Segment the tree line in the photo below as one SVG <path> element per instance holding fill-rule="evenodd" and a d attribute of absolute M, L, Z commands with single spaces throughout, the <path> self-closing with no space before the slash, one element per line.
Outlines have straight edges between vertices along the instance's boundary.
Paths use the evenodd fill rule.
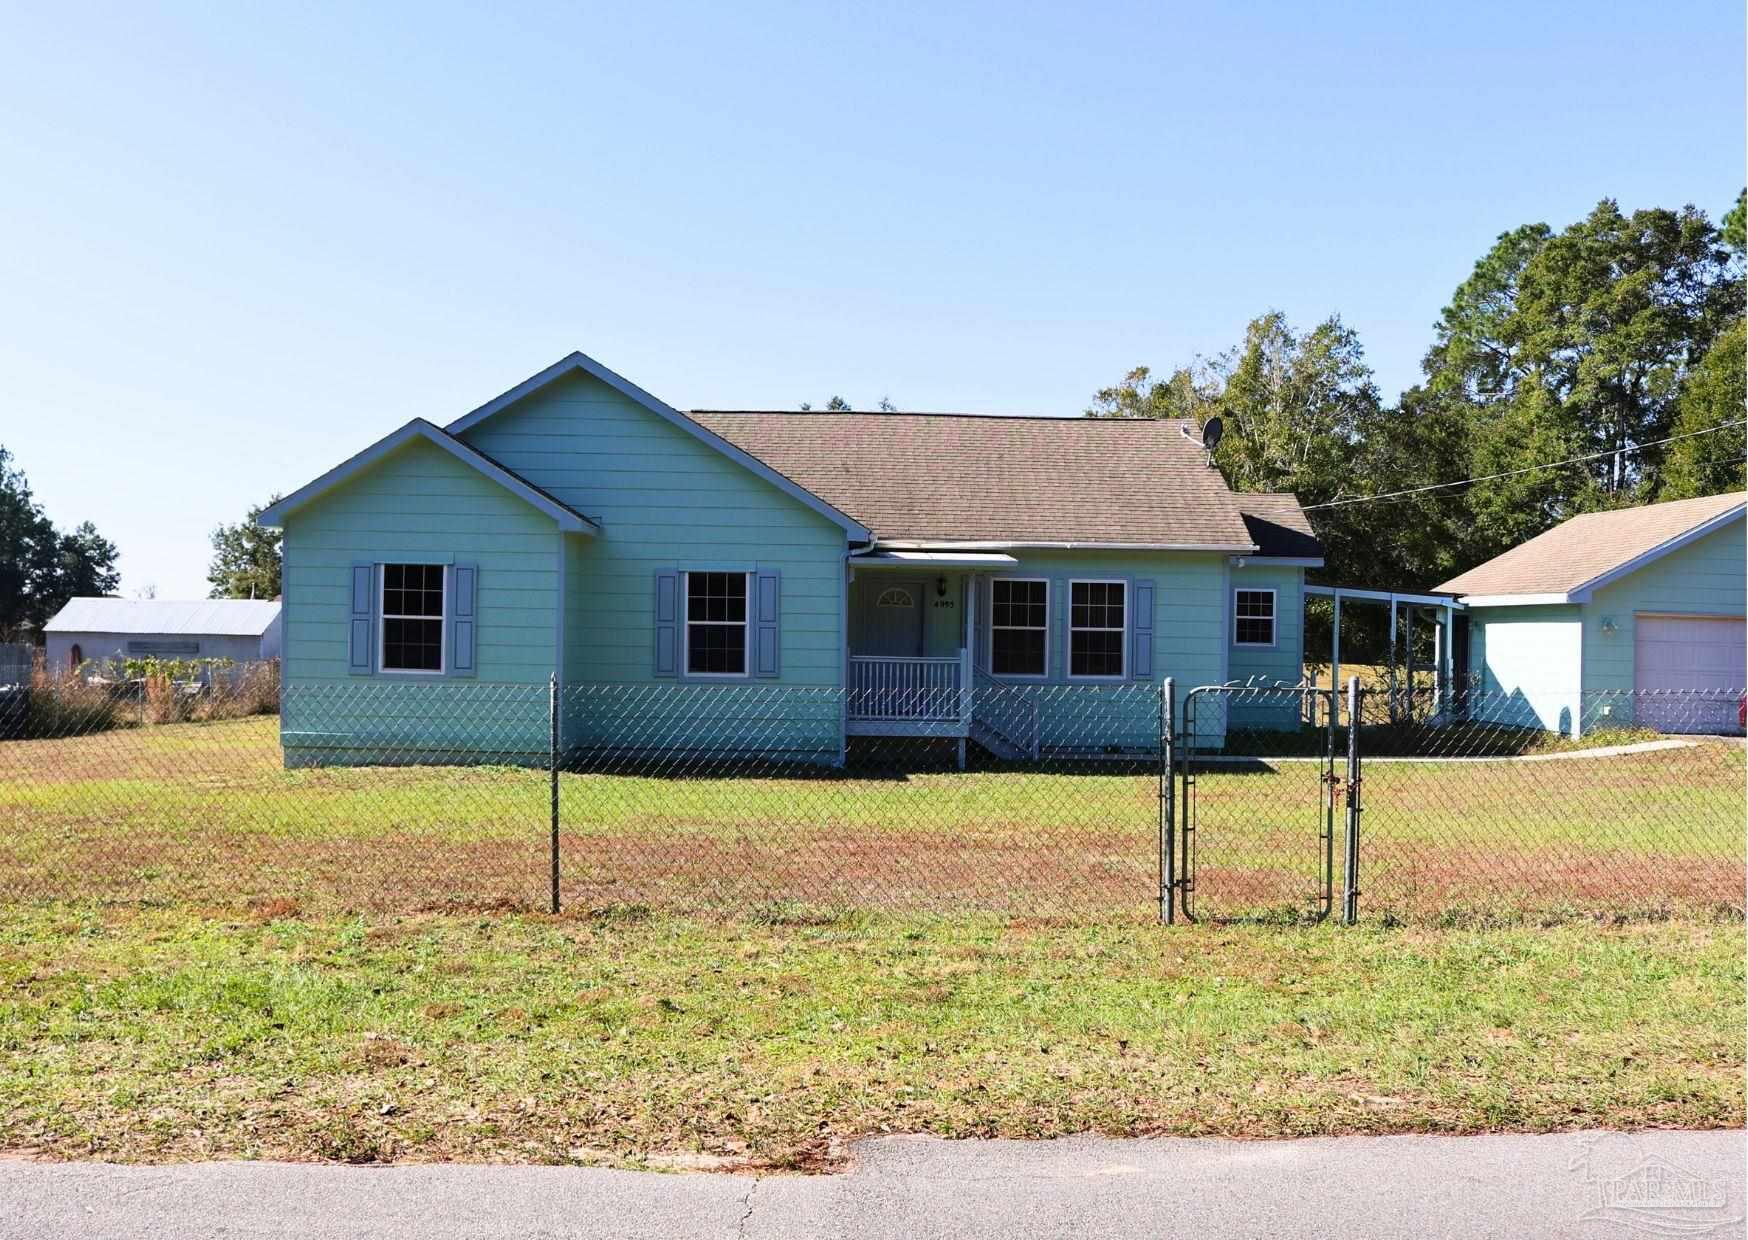
<path fill-rule="evenodd" d="M 25 475 L 9 450 L 0 444 L 0 641 L 16 641 L 35 633 L 72 597 L 110 594 L 118 586 L 117 549 L 87 520 L 68 531 L 57 529 L 36 500 Z"/>
<path fill-rule="evenodd" d="M 57 528 L 34 496 L 27 477 L 9 450 L 0 444 L 0 642 L 39 640 L 44 626 L 71 598 L 113 596 L 120 583 L 118 548 L 86 520 L 67 532 Z M 272 598 L 279 596 L 281 575 L 280 532 L 257 525 L 257 518 L 266 505 L 255 505 L 240 523 L 219 525 L 211 534 L 212 554 L 208 572 L 209 598 Z"/>
<path fill-rule="evenodd" d="M 1747 442 L 1744 437 L 1744 195 L 1716 225 L 1693 206 L 1625 212 L 1611 199 L 1559 232 L 1538 222 L 1503 233 L 1454 293 L 1435 324 L 1419 382 L 1392 404 L 1381 398 L 1358 336 L 1335 315 L 1301 333 L 1276 311 L 1251 321 L 1242 342 L 1212 357 L 1197 357 L 1160 378 L 1143 366 L 1095 394 L 1089 417 L 1223 418 L 1226 432 L 1214 459 L 1236 491 L 1294 491 L 1326 547 L 1325 577 L 1347 585 L 1424 590 L 1578 513 L 1742 489 Z M 1454 485 L 1394 499 L 1342 503 L 1442 484 Z M 1578 457 L 1589 458 L 1563 468 L 1532 468 Z"/>

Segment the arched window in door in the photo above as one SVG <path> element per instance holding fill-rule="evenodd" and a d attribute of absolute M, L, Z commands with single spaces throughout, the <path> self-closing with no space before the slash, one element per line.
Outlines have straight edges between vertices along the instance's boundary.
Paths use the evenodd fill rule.
<path fill-rule="evenodd" d="M 909 608 L 914 605 L 914 599 L 910 591 L 901 587 L 892 587 L 885 590 L 876 600 L 876 606 L 881 607 Z"/>

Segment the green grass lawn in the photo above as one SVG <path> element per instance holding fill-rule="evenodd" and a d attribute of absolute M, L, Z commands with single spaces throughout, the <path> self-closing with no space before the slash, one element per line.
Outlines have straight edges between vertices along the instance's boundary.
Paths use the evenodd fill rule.
<path fill-rule="evenodd" d="M 309 909 L 401 911 L 458 906 L 542 908 L 549 888 L 549 788 L 546 773 L 508 767 L 283 770 L 273 718 L 126 729 L 73 739 L 0 743 L 0 887 L 23 898 L 189 899 L 230 905 L 289 896 Z M 745 911 L 769 906 L 991 912 L 1071 919 L 1144 921 L 1153 915 L 1158 865 L 1158 780 L 1141 769 L 1083 765 L 1071 771 L 907 771 L 871 777 L 660 778 L 602 774 L 561 775 L 562 883 L 566 904 Z M 1365 767 L 1361 913 L 1422 922 L 1469 918 L 1697 914 L 1742 906 L 1744 749 L 1723 743 L 1613 757 L 1470 763 L 1375 761 Z M 1283 762 L 1246 769 L 1209 769 L 1197 777 L 1197 909 L 1213 917 L 1302 914 L 1315 905 L 1321 864 L 1319 767 L 1311 762 Z"/>
<path fill-rule="evenodd" d="M 222 1157 L 363 1160 L 445 1159 L 679 1165 L 695 1154 L 775 1167 L 820 1165 L 846 1137 L 886 1132 L 1035 1137 L 1081 1132 L 1257 1136 L 1742 1124 L 1743 957 L 1739 922 L 1498 929 L 1056 926 L 1002 918 L 847 917 L 810 924 L 672 916 L 417 915 L 306 919 L 284 906 L 248 916 L 182 907 L 52 904 L 0 910 L 0 1147 L 62 1157 L 146 1160 Z"/>

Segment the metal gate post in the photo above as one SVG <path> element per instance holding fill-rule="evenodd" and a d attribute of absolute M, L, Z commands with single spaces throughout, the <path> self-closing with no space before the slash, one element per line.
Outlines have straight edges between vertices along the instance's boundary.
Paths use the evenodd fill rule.
<path fill-rule="evenodd" d="M 550 911 L 554 914 L 560 913 L 560 841 L 559 836 L 560 818 L 559 771 L 560 699 L 558 680 L 555 672 L 549 682 L 549 756 L 550 826 Z"/>
<path fill-rule="evenodd" d="M 1194 886 L 1195 778 L 1193 771 L 1196 741 L 1196 708 L 1199 691 L 1193 688 L 1186 694 L 1181 726 L 1177 729 L 1181 747 L 1173 747 L 1180 770 L 1181 784 L 1175 803 L 1179 827 L 1178 832 L 1179 862 L 1175 869 L 1175 883 L 1179 908 L 1187 922 L 1196 922 L 1193 899 Z"/>
<path fill-rule="evenodd" d="M 1323 802 L 1320 808 L 1320 841 L 1323 851 L 1318 920 L 1326 919 L 1333 911 L 1333 871 L 1335 804 L 1340 781 L 1335 772 L 1336 741 L 1339 689 L 1333 686 L 1327 691 L 1315 689 L 1310 690 L 1311 716 L 1314 725 L 1320 700 L 1325 706 L 1323 767 L 1321 779 Z"/>
<path fill-rule="evenodd" d="M 1347 690 L 1348 708 L 1345 868 L 1342 921 L 1344 925 L 1354 925 L 1357 919 L 1357 902 L 1359 890 L 1361 788 L 1361 757 L 1360 734 L 1362 702 L 1358 676 L 1349 679 Z"/>
<path fill-rule="evenodd" d="M 1163 924 L 1173 924 L 1175 920 L 1175 848 L 1175 761 L 1173 727 L 1174 677 L 1165 677 L 1161 685 L 1158 723 L 1160 752 L 1159 771 L 1159 885 L 1160 919 Z"/>

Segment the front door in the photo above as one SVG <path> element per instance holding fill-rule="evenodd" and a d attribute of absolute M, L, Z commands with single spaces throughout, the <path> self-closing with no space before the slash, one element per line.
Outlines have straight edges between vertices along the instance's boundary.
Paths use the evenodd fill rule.
<path fill-rule="evenodd" d="M 855 655 L 907 658 L 921 656 L 923 652 L 924 594 L 922 581 L 893 579 L 883 574 L 863 574 L 856 582 L 857 604 L 853 609 L 851 653 Z"/>

